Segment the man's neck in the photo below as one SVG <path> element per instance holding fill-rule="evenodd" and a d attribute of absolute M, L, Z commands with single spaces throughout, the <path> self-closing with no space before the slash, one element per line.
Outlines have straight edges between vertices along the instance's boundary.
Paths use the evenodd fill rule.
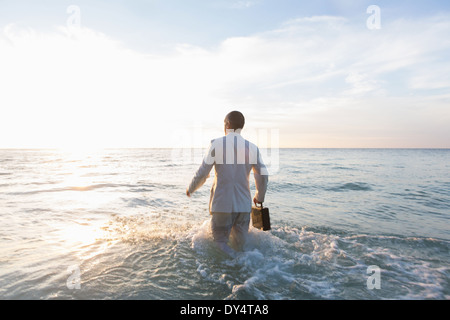
<path fill-rule="evenodd" d="M 231 133 L 238 134 L 240 134 L 242 129 L 226 129 L 226 133 L 225 134 L 227 135 Z"/>

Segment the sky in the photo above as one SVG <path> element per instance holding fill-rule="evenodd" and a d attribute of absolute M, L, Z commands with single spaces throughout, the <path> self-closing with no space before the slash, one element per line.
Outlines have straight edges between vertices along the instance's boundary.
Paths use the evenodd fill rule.
<path fill-rule="evenodd" d="M 450 1 L 350 0 L 309 1 L 289 0 L 146 0 L 128 1 L 0 0 L 0 148 L 65 148 L 206 147 L 211 139 L 223 135 L 223 119 L 228 112 L 239 109 L 247 120 L 242 135 L 263 147 L 340 148 L 450 148 Z"/>

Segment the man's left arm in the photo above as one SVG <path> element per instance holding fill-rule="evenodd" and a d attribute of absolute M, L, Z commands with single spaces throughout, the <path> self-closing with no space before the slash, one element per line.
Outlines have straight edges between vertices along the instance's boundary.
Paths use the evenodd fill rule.
<path fill-rule="evenodd" d="M 195 174 L 189 186 L 186 191 L 186 195 L 190 197 L 192 193 L 193 193 L 197 190 L 205 183 L 214 164 L 214 159 L 213 154 L 214 150 L 213 148 L 213 144 L 211 143 L 207 153 L 204 158 L 201 165 Z"/>

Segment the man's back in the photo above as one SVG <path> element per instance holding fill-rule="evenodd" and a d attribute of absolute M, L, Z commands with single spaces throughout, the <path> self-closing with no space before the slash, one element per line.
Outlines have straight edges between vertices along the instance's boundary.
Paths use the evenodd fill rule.
<path fill-rule="evenodd" d="M 249 179 L 250 173 L 253 169 L 255 179 L 256 193 L 255 197 L 259 202 L 263 202 L 268 181 L 268 177 L 267 170 L 262 160 L 257 146 L 245 139 L 238 132 L 230 132 L 225 136 L 212 140 L 208 152 L 203 160 L 202 164 L 195 175 L 189 187 L 189 192 L 192 193 L 204 183 L 211 169 L 214 165 L 215 171 L 214 181 L 211 190 L 210 204 L 209 206 L 210 212 L 221 212 L 225 213 L 238 212 L 251 212 L 251 196 L 249 184 Z"/>

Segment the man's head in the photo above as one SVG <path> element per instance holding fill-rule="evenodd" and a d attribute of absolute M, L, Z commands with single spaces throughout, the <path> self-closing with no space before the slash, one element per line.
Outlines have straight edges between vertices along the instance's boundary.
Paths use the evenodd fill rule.
<path fill-rule="evenodd" d="M 225 117 L 224 121 L 225 131 L 230 129 L 234 130 L 241 129 L 243 128 L 245 123 L 245 119 L 242 113 L 238 111 L 233 111 L 229 113 Z"/>

